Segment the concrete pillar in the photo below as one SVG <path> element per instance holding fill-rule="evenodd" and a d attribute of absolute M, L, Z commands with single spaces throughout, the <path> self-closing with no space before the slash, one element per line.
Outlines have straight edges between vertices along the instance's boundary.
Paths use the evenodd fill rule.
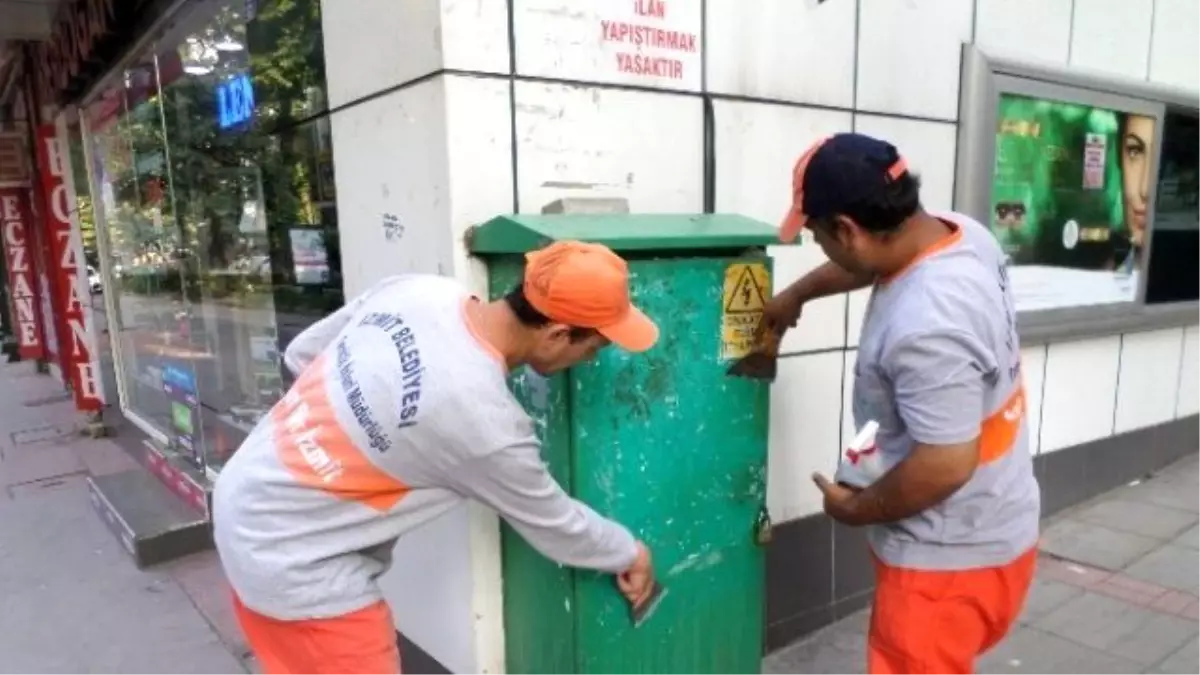
<path fill-rule="evenodd" d="M 446 69 L 508 73 L 507 8 L 504 2 L 440 2 L 436 0 L 357 0 L 353 2 L 322 1 L 322 21 L 345 293 L 348 300 L 388 275 L 419 272 L 456 277 L 481 294 L 487 293 L 485 275 L 467 257 L 462 240 L 467 227 L 513 208 L 511 177 L 494 179 L 496 162 L 511 176 L 510 84 L 504 79 L 484 79 L 447 73 Z M 401 633 L 452 672 L 504 672 L 499 526 L 495 513 L 476 504 L 454 511 L 404 537 L 396 547 L 394 568 L 380 580 Z"/>

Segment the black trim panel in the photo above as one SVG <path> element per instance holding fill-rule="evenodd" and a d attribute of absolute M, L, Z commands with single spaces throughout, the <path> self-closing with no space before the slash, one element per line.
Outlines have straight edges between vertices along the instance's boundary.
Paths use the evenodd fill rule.
<path fill-rule="evenodd" d="M 399 631 L 395 631 L 401 660 L 401 672 L 408 674 L 413 673 L 417 674 L 440 675 L 451 673 L 451 671 L 444 666 L 415 643 L 410 640 Z"/>

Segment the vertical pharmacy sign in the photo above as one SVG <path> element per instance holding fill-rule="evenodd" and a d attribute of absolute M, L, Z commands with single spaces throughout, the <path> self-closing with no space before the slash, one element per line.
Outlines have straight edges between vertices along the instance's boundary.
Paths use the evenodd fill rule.
<path fill-rule="evenodd" d="M 55 277 L 50 290 L 58 296 L 51 304 L 59 314 L 56 329 L 72 389 L 77 409 L 85 411 L 99 410 L 103 405 L 98 366 L 92 332 L 93 324 L 90 287 L 87 282 L 86 267 L 77 208 L 73 205 L 74 197 L 65 149 L 54 124 L 44 124 L 38 129 L 39 174 L 48 203 L 45 226 L 50 243 L 51 259 L 48 272 Z"/>
<path fill-rule="evenodd" d="M 29 210 L 24 200 L 27 191 L 21 187 L 0 187 L 0 225 L 8 277 L 7 281 L 11 306 L 11 315 L 18 346 L 18 354 L 24 359 L 39 359 L 44 357 L 44 345 L 41 334 L 38 312 L 39 305 L 35 289 L 35 276 L 31 246 Z"/>

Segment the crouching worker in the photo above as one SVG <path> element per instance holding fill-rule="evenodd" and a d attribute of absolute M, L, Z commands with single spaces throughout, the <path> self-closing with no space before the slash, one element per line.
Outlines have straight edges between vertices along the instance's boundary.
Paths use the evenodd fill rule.
<path fill-rule="evenodd" d="M 649 551 L 630 532 L 565 494 L 544 466 L 532 421 L 507 388 L 506 375 L 523 364 L 546 376 L 590 359 L 611 343 L 637 353 L 648 349 L 657 341 L 658 327 L 630 302 L 626 262 L 603 246 L 561 241 L 528 255 L 523 283 L 500 301 L 483 302 L 449 278 L 418 275 L 389 278 L 299 335 L 286 351 L 285 363 L 298 379 L 245 441 L 221 473 L 212 499 L 216 547 L 234 594 L 235 609 L 249 644 L 267 673 L 398 673 L 400 665 L 393 620 L 375 580 L 388 569 L 393 548 L 404 534 L 472 498 L 492 507 L 540 552 L 562 564 L 614 573 L 623 595 L 636 607 L 647 598 L 654 584 Z"/>

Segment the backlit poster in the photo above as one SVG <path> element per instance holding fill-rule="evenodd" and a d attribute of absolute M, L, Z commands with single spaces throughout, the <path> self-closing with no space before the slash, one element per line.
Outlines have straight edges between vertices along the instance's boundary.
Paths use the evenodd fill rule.
<path fill-rule="evenodd" d="M 1150 169 L 1154 154 L 1155 118 L 1079 104 L 1006 94 L 1000 97 L 990 226 L 1010 259 L 1012 279 L 1020 311 L 1133 301 L 1136 297 L 1146 235 Z"/>

